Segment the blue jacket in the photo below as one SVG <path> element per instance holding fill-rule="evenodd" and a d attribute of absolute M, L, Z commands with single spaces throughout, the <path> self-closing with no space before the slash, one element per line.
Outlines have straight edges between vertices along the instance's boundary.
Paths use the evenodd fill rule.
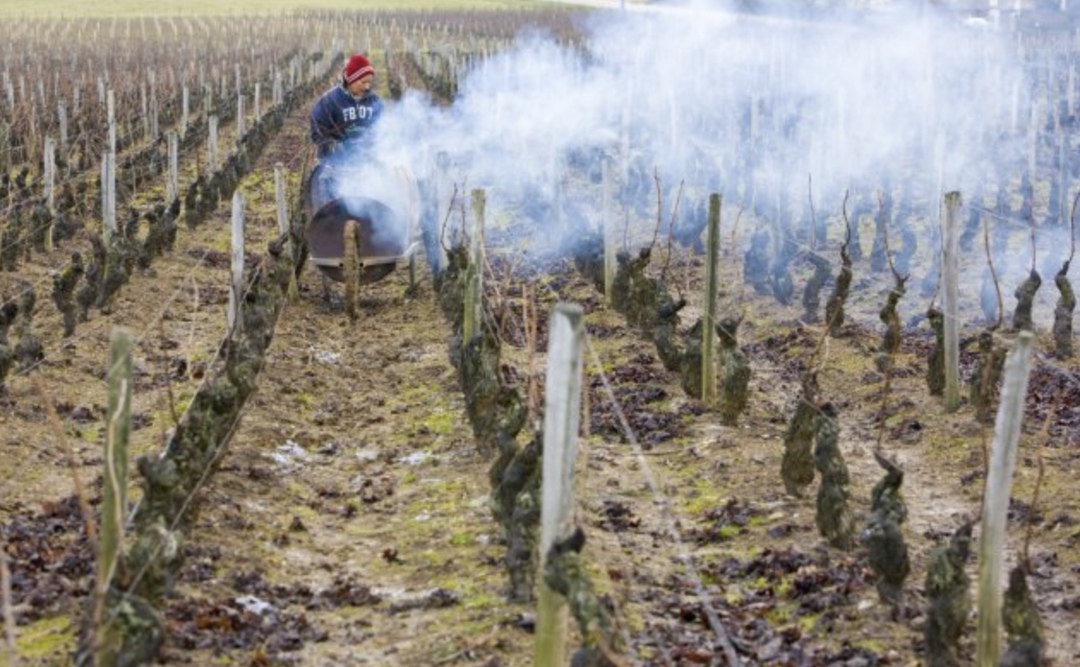
<path fill-rule="evenodd" d="M 372 138 L 372 128 L 382 114 L 383 102 L 374 92 L 369 91 L 359 98 L 355 98 L 340 84 L 324 93 L 313 106 L 310 115 L 310 135 L 317 148 L 319 160 L 327 157 L 337 149 L 339 145 L 357 143 L 361 145 L 370 145 Z"/>

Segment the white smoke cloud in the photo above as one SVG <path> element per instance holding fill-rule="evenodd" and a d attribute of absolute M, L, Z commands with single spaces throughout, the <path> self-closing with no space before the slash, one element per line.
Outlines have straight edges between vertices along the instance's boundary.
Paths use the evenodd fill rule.
<path fill-rule="evenodd" d="M 846 190 L 876 208 L 879 188 L 912 191 L 917 206 L 911 218 L 893 224 L 918 224 L 919 241 L 925 244 L 936 230 L 941 194 L 959 188 L 975 206 L 996 187 L 996 172 L 1017 173 L 1028 157 L 1028 117 L 1039 100 L 1025 80 L 1015 44 L 1003 33 L 973 29 L 954 18 L 897 10 L 805 20 L 798 17 L 738 16 L 709 4 L 689 4 L 644 11 L 596 11 L 585 19 L 585 44 L 579 51 L 537 31 L 523 34 L 511 49 L 480 62 L 460 80 L 458 97 L 450 107 L 438 108 L 414 93 L 389 106 L 379 132 L 379 154 L 386 160 L 407 164 L 420 177 L 434 174 L 436 154 L 446 157 L 446 176 L 467 189 L 485 188 L 492 216 L 502 207 L 517 207 L 544 241 L 599 224 L 597 176 L 601 157 L 608 158 L 619 193 L 613 201 L 638 208 L 642 224 L 655 224 L 654 172 L 663 182 L 668 207 L 679 184 L 690 199 L 721 192 L 728 210 L 764 207 L 788 226 L 806 225 L 807 183 L 812 178 L 817 216 L 838 214 Z M 551 202 L 560 197 L 586 201 L 584 214 L 555 226 Z"/>

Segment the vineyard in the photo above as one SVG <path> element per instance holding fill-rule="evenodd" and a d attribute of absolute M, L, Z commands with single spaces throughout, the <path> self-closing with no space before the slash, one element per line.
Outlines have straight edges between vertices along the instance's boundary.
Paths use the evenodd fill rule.
<path fill-rule="evenodd" d="M 1080 444 L 1080 394 L 1071 274 L 1080 186 L 1077 37 L 1014 23 L 999 33 L 977 33 L 925 16 L 886 31 L 874 17 L 813 22 L 685 12 L 542 9 L 320 12 L 214 17 L 2 19 L 0 104 L 0 665 L 137 664 L 364 665 L 1070 665 L 1079 661 L 1080 493 L 1073 482 Z M 360 286 L 328 280 L 307 254 L 305 198 L 314 158 L 307 113 L 356 49 L 369 53 L 387 109 L 373 154 L 416 176 L 419 248 L 412 265 Z"/>

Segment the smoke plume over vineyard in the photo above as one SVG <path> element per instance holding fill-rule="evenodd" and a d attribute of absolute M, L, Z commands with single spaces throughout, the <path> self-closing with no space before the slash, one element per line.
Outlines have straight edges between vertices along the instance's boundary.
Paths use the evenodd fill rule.
<path fill-rule="evenodd" d="M 417 173 L 429 172 L 431 155 L 443 150 L 469 186 L 490 188 L 491 198 L 519 202 L 541 191 L 598 206 L 595 184 L 606 158 L 626 200 L 642 201 L 659 176 L 669 208 L 681 184 L 685 206 L 713 191 L 721 193 L 730 207 L 765 211 L 788 230 L 807 226 L 811 196 L 821 215 L 838 214 L 845 191 L 873 202 L 877 192 L 905 185 L 919 206 L 900 226 L 918 223 L 918 235 L 933 231 L 941 193 L 955 188 L 971 194 L 996 172 L 1010 173 L 1026 159 L 1027 121 L 1036 102 L 1032 81 L 1025 80 L 1014 45 L 941 16 L 896 12 L 857 27 L 840 16 L 831 21 L 735 16 L 705 5 L 686 5 L 644 12 L 606 13 L 584 20 L 585 38 L 578 44 L 564 45 L 541 33 L 522 34 L 515 48 L 485 60 L 466 75 L 452 108 L 433 108 L 421 98 L 408 97 L 389 115 L 381 152 L 410 158 Z M 554 220 L 537 221 L 536 231 L 550 239 Z M 580 233 L 581 219 L 563 221 L 562 233 Z M 567 166 L 593 178 L 567 178 Z"/>

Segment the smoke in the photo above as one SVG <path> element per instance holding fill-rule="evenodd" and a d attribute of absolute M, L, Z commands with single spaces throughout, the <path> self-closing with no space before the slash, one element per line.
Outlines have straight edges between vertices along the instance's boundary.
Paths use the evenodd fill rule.
<path fill-rule="evenodd" d="M 405 164 L 420 178 L 442 178 L 457 185 L 460 203 L 471 188 L 485 188 L 490 218 L 506 211 L 536 234 L 522 241 L 563 247 L 609 215 L 630 215 L 650 229 L 657 219 L 655 179 L 661 181 L 667 217 L 680 190 L 686 210 L 713 191 L 723 195 L 727 221 L 737 208 L 800 239 L 809 223 L 808 202 L 812 196 L 818 218 L 838 215 L 846 192 L 853 206 L 876 212 L 879 193 L 885 188 L 907 201 L 891 222 L 890 239 L 901 239 L 900 226 L 915 225 L 923 269 L 929 271 L 930 240 L 937 234 L 942 193 L 959 189 L 972 207 L 992 206 L 997 187 L 1025 169 L 1030 155 L 1029 125 L 1047 92 L 1026 80 L 1015 42 L 1004 33 L 975 29 L 953 18 L 899 9 L 810 20 L 796 16 L 739 16 L 710 4 L 669 6 L 646 11 L 599 11 L 586 15 L 582 49 L 566 46 L 539 32 L 522 33 L 512 49 L 481 61 L 459 81 L 458 99 L 443 109 L 414 93 L 389 106 L 379 129 L 377 153 L 385 162 Z M 608 210 L 602 211 L 601 175 L 607 172 L 614 185 Z M 1021 258 L 1020 267 L 997 267 L 1026 275 L 1030 253 L 1010 253 Z M 450 202 L 444 190 L 438 204 L 441 216 Z M 830 226 L 830 241 L 840 239 L 842 228 Z M 1057 149 L 1042 149 L 1041 162 Z"/>

